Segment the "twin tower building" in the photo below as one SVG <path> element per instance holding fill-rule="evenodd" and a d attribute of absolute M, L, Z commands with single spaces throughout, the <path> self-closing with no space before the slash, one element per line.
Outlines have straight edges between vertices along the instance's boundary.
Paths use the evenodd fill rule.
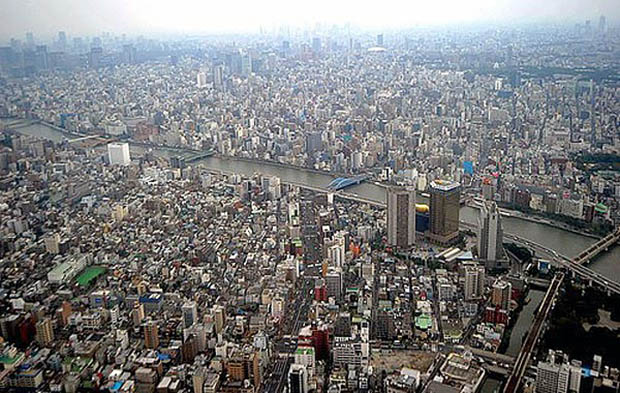
<path fill-rule="evenodd" d="M 422 204 L 416 205 L 416 190 L 412 187 L 388 187 L 387 192 L 387 226 L 388 244 L 393 247 L 404 249 L 414 246 L 417 233 L 427 238 L 430 242 L 443 246 L 448 246 L 457 242 L 459 238 L 460 184 L 455 182 L 442 180 L 436 180 L 430 183 L 430 209 Z M 502 236 L 499 211 L 494 203 L 484 203 L 481 209 L 478 234 L 478 250 L 479 258 L 485 260 L 494 260 L 500 257 Z M 418 222 L 421 227 L 416 227 Z"/>
<path fill-rule="evenodd" d="M 412 187 L 388 187 L 387 192 L 387 211 L 388 245 L 404 249 L 414 246 L 416 235 L 416 230 L 433 242 L 442 245 L 449 245 L 458 239 L 459 231 L 460 185 L 456 182 L 437 180 L 430 183 L 430 214 L 425 205 L 416 205 L 416 190 Z M 416 221 L 421 222 L 425 221 L 429 224 L 423 228 L 416 228 Z"/>

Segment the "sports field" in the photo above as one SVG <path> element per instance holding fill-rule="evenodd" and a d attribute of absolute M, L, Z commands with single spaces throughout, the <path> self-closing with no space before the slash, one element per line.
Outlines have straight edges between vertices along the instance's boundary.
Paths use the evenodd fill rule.
<path fill-rule="evenodd" d="M 100 266 L 89 266 L 78 276 L 76 280 L 79 286 L 83 286 L 87 285 L 94 279 L 101 274 L 105 272 L 105 268 Z"/>

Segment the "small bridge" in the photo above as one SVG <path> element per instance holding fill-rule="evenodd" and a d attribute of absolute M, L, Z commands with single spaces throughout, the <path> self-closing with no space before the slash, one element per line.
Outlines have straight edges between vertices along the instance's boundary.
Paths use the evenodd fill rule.
<path fill-rule="evenodd" d="M 214 150 L 210 150 L 203 153 L 197 154 L 185 159 L 186 162 L 193 162 L 212 156 L 216 153 L 215 152 Z"/>

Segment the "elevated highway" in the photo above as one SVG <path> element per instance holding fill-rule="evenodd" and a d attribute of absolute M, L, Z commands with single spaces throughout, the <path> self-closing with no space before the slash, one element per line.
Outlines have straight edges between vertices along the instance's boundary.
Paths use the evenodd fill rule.
<path fill-rule="evenodd" d="M 503 393 L 516 393 L 518 391 L 531 358 L 532 354 L 535 350 L 537 342 L 544 327 L 546 321 L 555 303 L 556 298 L 561 288 L 564 277 L 564 273 L 557 273 L 554 277 L 543 299 L 526 338 L 512 370 L 504 387 Z"/>

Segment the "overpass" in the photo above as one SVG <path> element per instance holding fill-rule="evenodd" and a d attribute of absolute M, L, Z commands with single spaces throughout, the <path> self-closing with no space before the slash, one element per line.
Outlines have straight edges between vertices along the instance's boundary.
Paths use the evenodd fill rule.
<path fill-rule="evenodd" d="M 573 277 L 578 276 L 589 281 L 591 285 L 595 284 L 600 286 L 609 293 L 613 293 L 620 294 L 620 283 L 610 279 L 605 276 L 590 269 L 585 266 L 575 263 L 572 259 L 538 243 L 514 234 L 504 233 L 504 237 L 518 243 L 533 249 L 539 253 L 547 255 L 554 264 L 570 271 Z M 478 226 L 461 221 L 460 225 L 466 228 L 475 230 Z"/>
<path fill-rule="evenodd" d="M 471 351 L 472 355 L 480 357 L 485 359 L 502 363 L 510 364 L 511 365 L 515 363 L 515 358 L 509 355 L 493 352 L 487 351 L 482 349 L 465 346 L 465 351 Z"/>
<path fill-rule="evenodd" d="M 524 342 L 514 367 L 504 387 L 503 393 L 514 393 L 518 390 L 543 327 L 558 294 L 564 277 L 564 273 L 557 273 L 551 282 L 528 334 Z M 596 283 L 602 286 L 609 292 L 620 293 L 620 284 L 583 266 L 588 261 L 617 242 L 620 237 L 620 228 L 617 229 L 591 246 L 576 257 L 571 259 L 536 243 L 528 240 L 523 241 L 525 244 L 538 250 L 552 255 L 554 261 L 570 271 L 573 275 L 578 275 L 589 280 L 591 284 Z M 513 235 L 508 235 L 515 239 L 524 240 Z"/>
<path fill-rule="evenodd" d="M 589 262 L 600 253 L 604 251 L 608 250 L 609 247 L 614 245 L 620 238 L 620 226 L 612 232 L 585 250 L 576 257 L 574 258 L 573 262 L 579 265 L 583 265 Z"/>
<path fill-rule="evenodd" d="M 554 276 L 548 289 L 543 299 L 525 340 L 512 370 L 504 387 L 503 393 L 515 393 L 518 391 L 529 363 L 546 320 L 555 303 L 555 300 L 561 288 L 564 277 L 564 273 L 559 273 Z"/>
<path fill-rule="evenodd" d="M 79 137 L 68 140 L 67 141 L 68 143 L 72 143 L 84 141 L 92 139 L 96 139 L 100 138 L 105 139 L 102 135 L 89 135 L 87 136 Z"/>

